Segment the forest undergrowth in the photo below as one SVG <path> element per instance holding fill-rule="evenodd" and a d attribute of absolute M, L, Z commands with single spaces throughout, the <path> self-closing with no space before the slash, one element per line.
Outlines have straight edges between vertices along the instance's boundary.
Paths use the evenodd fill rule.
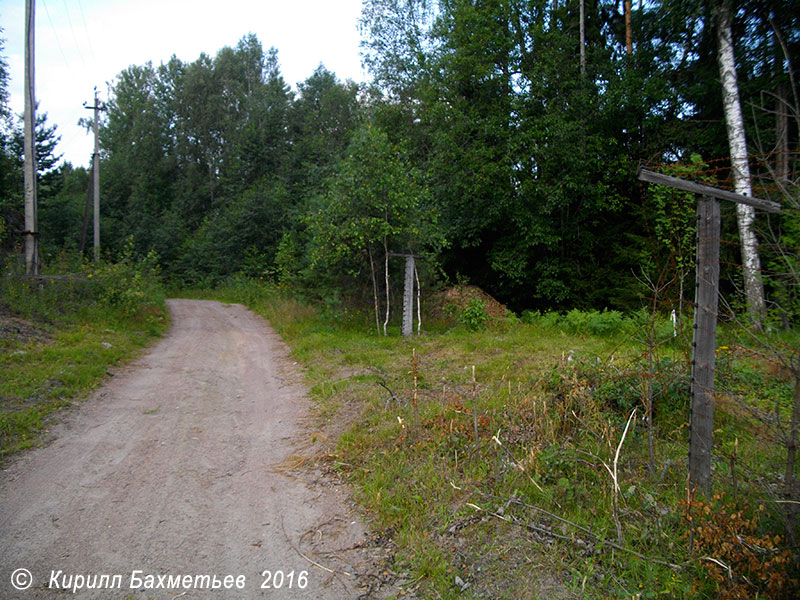
<path fill-rule="evenodd" d="M 653 361 L 641 334 L 649 315 L 601 311 L 493 316 L 480 315 L 479 301 L 449 310 L 449 318 L 423 324 L 423 335 L 403 339 L 397 326 L 387 337 L 377 336 L 367 308 L 316 309 L 258 281 L 236 277 L 210 295 L 221 300 L 244 303 L 267 318 L 290 345 L 297 360 L 305 366 L 320 421 L 318 460 L 354 485 L 356 497 L 374 526 L 397 547 L 392 570 L 402 575 L 405 588 L 425 598 L 794 598 L 799 590 L 797 526 L 787 517 L 792 500 L 781 495 L 785 451 L 768 419 L 755 418 L 774 410 L 779 421 L 791 410 L 793 379 L 723 326 L 719 336 L 713 490 L 709 498 L 687 487 L 689 343 L 661 316 L 653 328 L 660 340 Z M 648 397 L 652 400 L 652 418 L 647 420 Z"/>

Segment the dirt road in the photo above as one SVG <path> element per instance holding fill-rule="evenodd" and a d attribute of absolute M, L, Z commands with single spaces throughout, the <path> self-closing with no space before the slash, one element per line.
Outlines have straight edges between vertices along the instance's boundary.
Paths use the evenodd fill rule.
<path fill-rule="evenodd" d="M 0 475 L 0 598 L 292 598 L 358 598 L 360 581 L 350 575 L 362 568 L 364 525 L 348 504 L 344 488 L 291 470 L 292 457 L 309 433 L 305 425 L 310 403 L 283 343 L 266 322 L 240 306 L 193 300 L 169 300 L 173 323 L 170 333 L 139 360 L 116 373 L 110 381 L 55 428 L 51 444 L 16 458 Z M 69 587 L 68 595 L 55 589 Z"/>

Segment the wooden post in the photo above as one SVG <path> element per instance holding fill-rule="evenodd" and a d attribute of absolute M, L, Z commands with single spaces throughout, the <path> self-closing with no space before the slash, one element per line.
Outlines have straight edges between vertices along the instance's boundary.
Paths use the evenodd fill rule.
<path fill-rule="evenodd" d="M 406 255 L 405 270 L 405 277 L 403 303 L 402 335 L 405 337 L 411 336 L 413 329 L 414 303 L 414 284 L 415 264 L 414 255 Z"/>
<path fill-rule="evenodd" d="M 744 195 L 684 180 L 639 168 L 638 178 L 643 181 L 695 193 L 699 196 L 697 214 L 696 294 L 693 340 L 690 420 L 689 461 L 689 485 L 710 496 L 710 480 L 713 445 L 713 410 L 715 378 L 716 339 L 719 286 L 719 270 L 721 216 L 719 200 L 726 200 L 774 213 L 781 212 L 781 205 L 776 202 Z"/>
<path fill-rule="evenodd" d="M 696 282 L 696 304 L 694 318 L 691 389 L 689 457 L 689 484 L 710 496 L 710 481 L 713 444 L 713 420 L 717 317 L 718 313 L 720 236 L 721 214 L 719 201 L 711 197 L 703 197 L 698 199 L 697 220 Z"/>

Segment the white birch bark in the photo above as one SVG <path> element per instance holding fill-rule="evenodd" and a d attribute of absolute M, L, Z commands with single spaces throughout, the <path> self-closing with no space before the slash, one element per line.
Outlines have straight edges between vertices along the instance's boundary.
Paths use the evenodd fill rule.
<path fill-rule="evenodd" d="M 381 331 L 379 319 L 379 312 L 378 289 L 376 280 L 375 267 L 370 245 L 368 243 L 367 247 L 371 270 L 371 275 L 373 287 L 374 311 L 375 315 L 376 327 L 379 336 Z"/>
<path fill-rule="evenodd" d="M 383 335 L 387 336 L 387 328 L 390 317 L 390 293 L 389 270 L 389 259 L 388 246 L 386 238 L 385 236 L 383 241 L 385 257 L 385 280 L 386 302 L 386 313 L 385 320 L 383 324 Z"/>
<path fill-rule="evenodd" d="M 727 128 L 735 191 L 740 194 L 752 196 L 752 191 L 745 131 L 738 88 L 732 36 L 730 4 L 729 0 L 718 0 L 714 10 L 717 29 L 718 57 L 723 94 L 723 104 Z M 754 208 L 741 204 L 737 204 L 737 216 L 741 247 L 745 291 L 749 313 L 755 324 L 760 325 L 765 315 L 765 303 L 757 238 L 753 229 L 755 214 Z"/>
<path fill-rule="evenodd" d="M 415 264 L 414 269 L 414 273 L 416 285 L 417 297 L 417 335 L 421 335 L 421 296 L 420 283 L 416 266 Z"/>

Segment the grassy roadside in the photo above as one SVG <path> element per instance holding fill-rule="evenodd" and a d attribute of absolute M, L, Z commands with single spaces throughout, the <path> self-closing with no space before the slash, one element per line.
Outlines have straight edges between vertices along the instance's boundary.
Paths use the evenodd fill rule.
<path fill-rule="evenodd" d="M 791 383 L 746 354 L 721 345 L 720 372 L 728 387 L 718 403 L 714 497 L 707 501 L 686 493 L 685 468 L 688 411 L 686 361 L 680 342 L 665 342 L 658 347 L 651 378 L 647 350 L 633 338 L 642 328 L 634 321 L 612 327 L 596 327 L 603 335 L 586 333 L 606 317 L 575 313 L 574 322 L 586 321 L 586 329 L 539 314 L 528 325 L 516 319 L 486 321 L 466 313 L 459 327 L 427 326 L 433 333 L 406 340 L 396 334 L 379 338 L 369 316 L 345 311 L 327 315 L 242 278 L 211 294 L 219 300 L 245 303 L 273 323 L 305 367 L 326 433 L 336 443 L 320 452 L 331 467 L 349 479 L 373 522 L 398 548 L 393 569 L 404 574 L 407 589 L 424 598 L 707 598 L 794 597 L 798 587 L 796 554 L 792 554 L 776 494 L 783 458 L 769 431 L 739 408 L 738 397 L 775 405 L 784 417 L 791 404 Z M 653 466 L 641 401 L 650 382 L 655 400 Z"/>
<path fill-rule="evenodd" d="M 0 281 L 0 429 L 0 460 L 17 451 L 33 446 L 41 440 L 54 413 L 86 397 L 107 375 L 110 368 L 132 358 L 166 330 L 168 323 L 163 294 L 153 266 L 145 263 L 123 263 L 80 267 L 77 273 L 50 275 L 33 280 L 8 272 Z"/>

